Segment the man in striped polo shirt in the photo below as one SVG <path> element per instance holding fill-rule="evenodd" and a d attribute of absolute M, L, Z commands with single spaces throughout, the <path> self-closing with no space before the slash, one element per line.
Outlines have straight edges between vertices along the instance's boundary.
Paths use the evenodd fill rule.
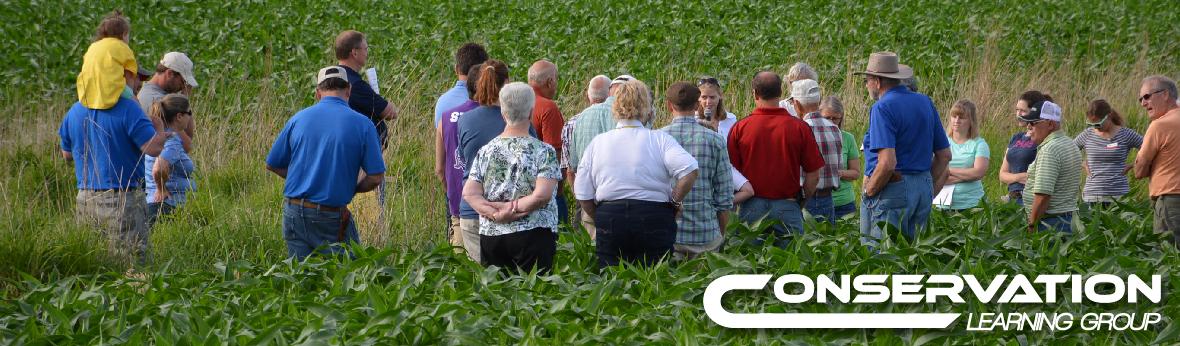
<path fill-rule="evenodd" d="M 1077 208 L 1079 193 L 1082 181 L 1082 156 L 1080 151 L 1070 138 L 1061 131 L 1061 110 L 1059 106 L 1050 101 L 1041 101 L 1030 106 L 1030 111 L 1019 119 L 1030 131 L 1031 139 L 1038 145 L 1036 158 L 1030 166 L 1023 198 L 1028 217 L 1027 229 L 1031 232 L 1041 229 L 1051 229 L 1068 233 L 1072 233 L 1072 217 Z"/>

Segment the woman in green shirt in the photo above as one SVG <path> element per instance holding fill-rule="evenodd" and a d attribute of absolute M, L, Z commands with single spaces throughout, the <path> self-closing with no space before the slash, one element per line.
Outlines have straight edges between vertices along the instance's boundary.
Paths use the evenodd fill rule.
<path fill-rule="evenodd" d="M 949 165 L 948 176 L 944 190 L 939 197 L 945 197 L 946 190 L 952 188 L 949 201 L 944 198 L 935 198 L 934 206 L 942 210 L 962 211 L 976 207 L 984 195 L 984 190 L 981 181 L 988 169 L 990 156 L 990 148 L 984 139 L 979 136 L 979 127 L 975 104 L 965 98 L 956 102 L 949 113 L 947 129 L 947 134 L 952 154 L 952 158 Z"/>
<path fill-rule="evenodd" d="M 839 172 L 840 184 L 832 193 L 835 218 L 840 219 L 848 215 L 857 213 L 853 185 L 862 175 L 860 168 L 860 157 L 859 146 L 851 133 L 843 130 L 843 122 L 844 114 L 842 102 L 835 96 L 830 96 L 822 99 L 819 110 L 822 116 L 841 128 L 842 142 L 841 164 Z"/>

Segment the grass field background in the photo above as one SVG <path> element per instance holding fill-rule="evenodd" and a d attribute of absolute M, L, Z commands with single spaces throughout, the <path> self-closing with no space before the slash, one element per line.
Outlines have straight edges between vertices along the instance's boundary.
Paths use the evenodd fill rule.
<path fill-rule="evenodd" d="M 742 116 L 753 108 L 747 80 L 760 68 L 784 72 L 797 60 L 815 65 L 826 94 L 838 95 L 846 102 L 846 130 L 863 135 L 870 101 L 857 75 L 871 51 L 892 50 L 917 71 L 922 91 L 932 96 L 944 114 L 955 100 L 968 97 L 979 105 L 985 137 L 992 149 L 992 166 L 984 183 L 995 214 L 1015 215 L 1018 211 L 997 206 L 1004 187 L 995 178 L 1007 139 L 1018 130 L 1011 113 L 1017 93 L 1031 88 L 1049 92 L 1064 106 L 1068 134 L 1079 133 L 1087 101 L 1106 97 L 1140 134 L 1146 127 L 1146 118 L 1136 101 L 1140 78 L 1154 73 L 1180 77 L 1180 29 L 1174 3 L 1167 1 L 1004 1 L 973 3 L 918 1 L 899 3 L 738 1 L 710 4 L 673 1 L 621 2 L 538 1 L 474 2 L 229 1 L 55 2 L 17 0 L 0 13 L 0 43 L 11 48 L 0 53 L 0 77 L 11 82 L 0 88 L 0 293 L 8 299 L 0 310 L 19 317 L 20 304 L 71 298 L 69 292 L 94 292 L 100 297 L 136 297 L 111 306 L 148 309 L 167 300 L 167 294 L 151 298 L 104 273 L 123 269 L 105 254 L 103 239 L 73 224 L 74 180 L 71 167 L 58 156 L 56 128 L 75 97 L 74 78 L 99 18 L 118 7 L 132 19 L 132 46 L 143 65 L 151 67 L 165 51 L 184 51 L 194 59 L 200 87 L 194 91 L 193 108 L 199 126 L 195 152 L 199 189 L 179 214 L 153 230 L 152 247 L 160 273 L 151 279 L 178 290 L 197 289 L 203 281 L 224 284 L 224 294 L 183 310 L 190 318 L 226 299 L 316 300 L 339 294 L 338 265 L 368 273 L 395 271 L 395 278 L 369 277 L 368 295 L 399 290 L 404 303 L 438 307 L 480 300 L 502 310 L 495 299 L 585 308 L 563 298 L 593 290 L 615 304 L 611 310 L 574 319 L 590 330 L 615 330 L 585 340 L 586 330 L 554 334 L 571 326 L 467 332 L 462 329 L 545 324 L 569 312 L 536 310 L 536 323 L 502 316 L 467 326 L 462 319 L 390 338 L 405 342 L 427 342 L 450 335 L 476 336 L 473 340 L 527 340 L 531 334 L 580 341 L 622 341 L 650 335 L 652 341 L 688 342 L 703 334 L 728 342 L 782 338 L 783 332 L 718 332 L 699 309 L 699 295 L 710 278 L 730 272 L 907 272 L 996 274 L 1000 272 L 1103 271 L 1146 273 L 1163 269 L 1175 278 L 1176 250 L 1162 249 L 1151 231 L 1142 181 L 1134 183 L 1133 202 L 1116 212 L 1084 220 L 1100 231 L 1049 251 L 1047 241 L 1013 235 L 1017 226 L 981 216 L 937 223 L 926 246 L 904 246 L 878 257 L 857 251 L 853 224 L 815 233 L 798 248 L 781 251 L 732 246 L 724 255 L 687 266 L 590 274 L 590 250 L 574 236 L 564 236 L 558 261 L 570 261 L 559 277 L 495 281 L 475 265 L 463 265 L 434 244 L 442 240 L 444 209 L 441 186 L 433 177 L 431 117 L 435 98 L 453 84 L 452 51 L 467 40 L 484 44 L 492 57 L 507 62 L 513 80 L 523 80 L 529 63 L 545 57 L 559 65 L 558 104 L 567 118 L 585 108 L 584 84 L 592 75 L 628 73 L 648 82 L 658 96 L 669 83 L 709 74 L 722 80 L 728 108 Z M 371 257 L 376 266 L 328 263 L 322 271 L 294 269 L 279 272 L 320 282 L 247 288 L 239 275 L 275 278 L 269 268 L 286 257 L 280 233 L 282 181 L 263 170 L 262 159 L 287 117 L 312 103 L 314 72 L 333 61 L 330 46 L 335 34 L 347 28 L 366 32 L 371 49 L 369 65 L 379 70 L 381 93 L 402 109 L 400 118 L 390 124 L 393 139 L 385 155 L 391 181 L 385 220 L 379 222 L 373 194 L 358 196 L 357 208 L 365 243 L 392 254 Z M 847 331 L 801 333 L 802 341 L 917 343 L 923 334 Z M 14 318 L 0 321 L 14 331 L 5 337 L 61 334 L 67 331 L 109 339 L 127 326 L 73 325 L 65 329 L 27 329 Z M 257 313 L 275 318 L 277 340 L 296 341 L 303 331 L 280 322 L 317 315 L 279 316 L 299 303 Z M 1174 327 L 1128 336 L 1098 334 L 1093 340 L 1116 342 L 1176 340 Z M 1066 337 L 1080 343 L 1092 337 L 1074 334 L 1034 334 L 1034 341 Z M 195 330 L 252 330 L 223 320 Z M 423 327 L 427 322 L 394 303 L 390 311 Z M 404 287 L 432 287 L 440 281 L 451 288 L 432 295 Z M 155 324 L 129 335 L 179 335 L 184 329 L 151 332 Z M 503 296 L 487 289 L 536 291 L 536 296 Z M 620 286 L 652 293 L 619 300 Z M 1178 303 L 1171 297 L 1161 309 L 1176 317 Z M 997 333 L 981 340 L 1013 341 L 1017 336 Z M 358 330 L 346 322 L 331 336 Z M 352 322 L 363 316 L 346 315 L 335 320 Z M 668 315 L 696 319 L 676 324 Z M 176 297 L 199 295 L 201 291 L 180 291 Z M 684 287 L 663 291 L 668 280 Z M 669 115 L 660 113 L 656 125 L 666 124 Z"/>

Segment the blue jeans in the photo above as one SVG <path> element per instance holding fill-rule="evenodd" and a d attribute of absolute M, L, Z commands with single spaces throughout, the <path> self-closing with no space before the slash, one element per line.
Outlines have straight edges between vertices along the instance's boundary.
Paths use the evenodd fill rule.
<path fill-rule="evenodd" d="M 908 241 L 913 241 L 917 233 L 925 228 L 931 211 L 933 181 L 929 172 L 911 174 L 903 174 L 900 181 L 888 183 L 876 196 L 862 196 L 862 203 L 860 229 L 862 234 L 861 243 L 874 249 L 878 246 L 882 237 L 886 234 L 878 223 L 885 222 L 890 226 L 898 228 Z"/>
<path fill-rule="evenodd" d="M 556 204 L 558 211 L 558 224 L 569 224 L 570 220 L 568 219 L 569 215 L 568 214 L 569 212 L 566 200 L 560 190 L 556 195 Z"/>
<path fill-rule="evenodd" d="M 325 211 L 294 205 L 284 202 L 283 221 L 283 237 L 286 242 L 289 257 L 301 260 L 316 252 L 327 255 L 334 254 L 348 254 L 338 237 L 343 212 L 337 212 Z M 344 242 L 353 243 L 359 243 L 359 236 L 354 223 L 350 218 L 346 227 Z"/>
<path fill-rule="evenodd" d="M 1059 232 L 1072 233 L 1072 219 L 1073 213 L 1067 213 L 1053 216 L 1045 215 L 1039 220 L 1038 231 L 1055 230 Z"/>
<path fill-rule="evenodd" d="M 765 218 L 781 222 L 769 228 L 776 235 L 775 246 L 785 248 L 789 243 L 789 235 L 794 234 L 803 234 L 803 219 L 802 210 L 796 201 L 784 199 L 774 200 L 756 197 L 752 197 L 741 205 L 739 212 L 739 218 L 742 222 L 753 224 Z M 762 236 L 755 240 L 754 245 L 761 245 L 766 241 Z"/>
<path fill-rule="evenodd" d="M 837 219 L 840 219 L 848 215 L 856 214 L 857 210 L 855 202 L 851 202 L 846 204 L 834 207 L 834 214 Z"/>
<path fill-rule="evenodd" d="M 830 224 L 834 225 L 837 217 L 836 215 L 831 196 L 817 196 L 808 200 L 805 208 L 817 222 L 827 222 Z"/>
<path fill-rule="evenodd" d="M 618 265 L 620 260 L 643 266 L 651 266 L 671 254 L 675 240 L 677 229 L 675 218 L 675 209 L 670 203 L 635 200 L 618 200 L 599 203 L 595 211 L 594 220 L 596 228 L 595 241 L 599 268 Z"/>

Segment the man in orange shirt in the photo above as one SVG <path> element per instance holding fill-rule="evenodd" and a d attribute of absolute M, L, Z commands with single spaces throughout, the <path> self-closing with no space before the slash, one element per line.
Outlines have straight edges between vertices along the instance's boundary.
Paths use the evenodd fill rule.
<path fill-rule="evenodd" d="M 553 100 L 557 89 L 557 67 L 551 62 L 543 59 L 535 62 L 529 69 L 527 73 L 528 83 L 535 92 L 536 98 L 531 119 L 532 125 L 540 139 L 554 148 L 555 152 L 560 153 L 562 148 L 561 132 L 565 122 L 562 114 Z M 560 223 L 567 223 L 568 210 L 565 198 L 562 195 L 562 189 L 559 189 L 557 195 L 558 218 Z M 562 176 L 566 174 L 563 169 Z"/>
<path fill-rule="evenodd" d="M 1177 103 L 1177 87 L 1176 82 L 1162 75 L 1156 75 L 1145 78 L 1141 85 L 1139 102 L 1147 112 L 1151 120 L 1134 163 L 1135 177 L 1140 178 L 1150 177 L 1149 192 L 1153 202 L 1154 216 L 1153 229 L 1159 233 L 1172 232 L 1172 243 L 1180 247 L 1180 107 Z"/>

